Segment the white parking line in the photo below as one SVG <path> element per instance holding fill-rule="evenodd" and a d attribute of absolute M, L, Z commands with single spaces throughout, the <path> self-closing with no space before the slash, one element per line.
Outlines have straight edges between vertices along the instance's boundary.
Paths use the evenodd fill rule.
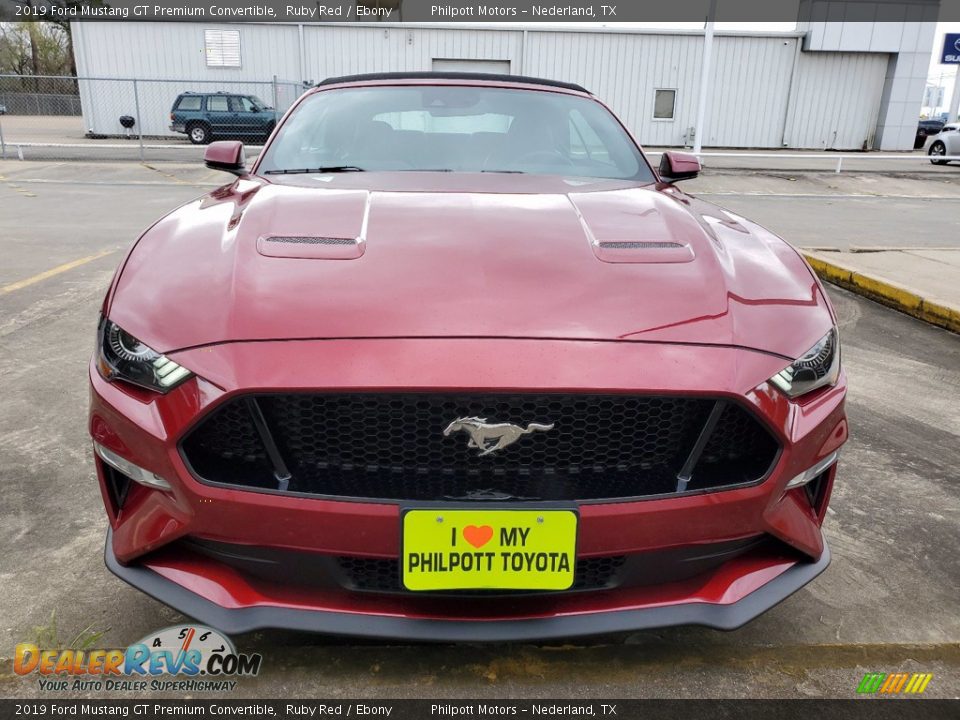
<path fill-rule="evenodd" d="M 176 182 L 172 181 L 98 181 L 76 180 L 36 179 L 22 179 L 18 178 L 15 182 L 23 184 L 75 185 L 106 186 L 122 187 L 133 186 L 175 186 L 182 187 L 187 186 L 201 188 L 213 188 L 220 187 L 223 183 L 200 183 L 185 181 Z"/>
<path fill-rule="evenodd" d="M 697 196 L 711 196 L 752 197 L 775 197 L 805 199 L 831 198 L 850 199 L 890 199 L 911 200 L 960 201 L 960 197 L 956 196 L 923 195 L 881 194 L 857 193 L 838 193 L 834 194 L 820 193 L 790 193 L 758 192 L 748 191 L 744 192 L 726 191 L 694 191 L 690 194 Z"/>

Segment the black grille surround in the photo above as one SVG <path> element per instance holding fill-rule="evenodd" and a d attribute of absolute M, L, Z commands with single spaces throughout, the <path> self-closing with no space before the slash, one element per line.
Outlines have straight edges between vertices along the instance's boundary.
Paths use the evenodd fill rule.
<path fill-rule="evenodd" d="M 779 456 L 780 444 L 755 416 L 734 400 L 703 397 L 558 393 L 342 393 L 303 392 L 240 394 L 214 407 L 180 440 L 180 452 L 191 473 L 201 482 L 251 490 L 366 502 L 547 501 L 614 502 L 721 490 L 763 482 Z M 443 432 L 452 421 L 464 417 L 486 418 L 488 422 L 553 425 L 553 429 L 526 434 L 501 451 L 480 457 L 478 449 L 469 447 L 467 432 Z"/>

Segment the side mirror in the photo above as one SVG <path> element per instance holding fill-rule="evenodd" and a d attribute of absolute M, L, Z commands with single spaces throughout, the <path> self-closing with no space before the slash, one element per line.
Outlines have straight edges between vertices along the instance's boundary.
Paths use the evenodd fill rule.
<path fill-rule="evenodd" d="M 661 181 L 669 183 L 697 177 L 701 170 L 701 164 L 698 158 L 691 154 L 679 152 L 664 152 L 659 167 L 659 173 Z"/>
<path fill-rule="evenodd" d="M 248 175 L 245 163 L 245 155 L 243 143 L 239 141 L 216 141 L 207 146 L 204 155 L 204 161 L 207 168 L 227 172 L 239 176 Z"/>

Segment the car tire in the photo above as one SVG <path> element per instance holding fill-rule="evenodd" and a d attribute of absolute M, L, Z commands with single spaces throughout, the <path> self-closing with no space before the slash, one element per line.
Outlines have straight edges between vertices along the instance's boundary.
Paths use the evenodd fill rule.
<path fill-rule="evenodd" d="M 209 127 L 203 123 L 194 123 L 186 128 L 188 137 L 191 143 L 201 145 L 209 143 L 211 135 Z"/>
<path fill-rule="evenodd" d="M 946 165 L 949 161 L 935 159 L 936 156 L 941 156 L 946 155 L 946 149 L 945 144 L 941 141 L 936 141 L 931 146 L 928 153 L 931 159 L 931 163 L 935 165 Z"/>

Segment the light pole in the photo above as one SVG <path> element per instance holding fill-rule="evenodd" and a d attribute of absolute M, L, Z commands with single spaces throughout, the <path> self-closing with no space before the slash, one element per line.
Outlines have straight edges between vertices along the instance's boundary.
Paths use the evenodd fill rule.
<path fill-rule="evenodd" d="M 705 115 L 709 81 L 712 59 L 712 48 L 714 32 L 714 21 L 716 14 L 717 0 L 711 0 L 705 27 L 699 99 L 693 152 L 698 155 L 702 149 L 702 143 L 705 132 Z"/>
<path fill-rule="evenodd" d="M 956 122 L 958 118 L 958 111 L 960 111 L 960 70 L 953 75 L 953 87 L 951 99 L 951 103 L 948 118 L 948 122 Z"/>

